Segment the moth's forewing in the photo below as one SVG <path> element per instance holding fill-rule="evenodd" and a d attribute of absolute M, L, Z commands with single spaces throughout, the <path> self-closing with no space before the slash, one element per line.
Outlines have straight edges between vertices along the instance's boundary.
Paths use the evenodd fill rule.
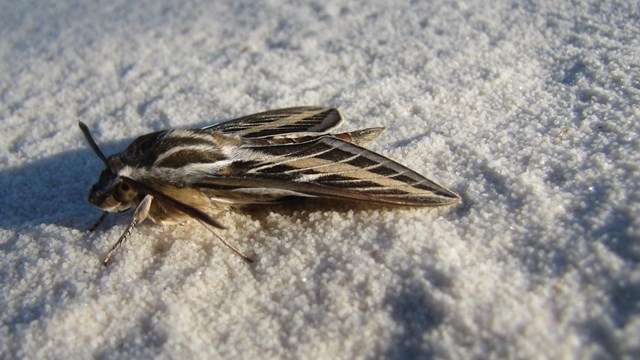
<path fill-rule="evenodd" d="M 267 111 L 250 115 L 203 128 L 205 130 L 214 131 L 226 134 L 231 134 L 245 138 L 252 138 L 267 137 L 286 134 L 305 133 L 324 133 L 341 125 L 343 121 L 342 117 L 338 110 L 330 108 L 316 107 L 294 107 Z"/>
<path fill-rule="evenodd" d="M 284 189 L 310 195 L 332 197 L 388 204 L 423 206 L 436 206 L 454 203 L 459 200 L 458 195 L 400 164 L 372 151 L 330 135 L 324 135 L 315 137 L 306 137 L 306 141 L 296 143 L 257 145 L 253 142 L 238 148 L 237 154 L 244 154 L 230 165 L 223 174 L 203 178 L 193 185 L 205 188 L 218 188 L 222 189 L 230 187 L 245 188 Z"/>

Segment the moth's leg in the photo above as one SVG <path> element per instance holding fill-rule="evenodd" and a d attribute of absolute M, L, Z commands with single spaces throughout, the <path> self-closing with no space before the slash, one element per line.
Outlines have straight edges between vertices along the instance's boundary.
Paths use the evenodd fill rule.
<path fill-rule="evenodd" d="M 140 192 L 148 194 L 153 194 L 160 202 L 172 207 L 198 220 L 228 247 L 243 259 L 246 263 L 251 263 L 254 261 L 242 253 L 210 229 L 209 226 L 220 228 L 225 228 L 220 222 L 206 213 L 196 208 L 181 202 L 134 179 L 124 176 L 120 176 L 121 179 L 136 189 Z M 131 228 L 136 225 L 133 221 L 131 226 Z M 144 200 L 152 195 L 147 195 Z M 113 249 L 120 245 L 116 244 Z M 148 204 L 146 212 L 148 213 Z M 136 213 L 139 211 L 136 208 Z M 139 207 L 142 206 L 142 202 Z"/>
<path fill-rule="evenodd" d="M 208 224 L 203 221 L 199 219 L 197 220 L 200 222 L 215 236 L 226 246 L 240 257 L 242 258 L 242 260 L 249 264 L 253 262 L 253 260 L 247 256 L 245 255 L 238 249 L 228 242 L 222 237 L 213 231 L 208 225 Z"/>
<path fill-rule="evenodd" d="M 102 265 L 107 266 L 112 256 L 117 249 L 127 240 L 131 233 L 134 227 L 139 223 L 143 221 L 147 218 L 149 211 L 153 198 L 154 197 L 150 195 L 146 195 L 140 203 L 135 210 L 132 220 L 124 232 L 120 237 L 116 243 L 112 246 L 104 260 Z"/>
<path fill-rule="evenodd" d="M 97 229 L 97 227 L 101 225 L 105 220 L 109 213 L 105 211 L 106 212 L 103 212 L 99 219 L 92 225 L 89 227 L 88 231 L 93 232 Z"/>

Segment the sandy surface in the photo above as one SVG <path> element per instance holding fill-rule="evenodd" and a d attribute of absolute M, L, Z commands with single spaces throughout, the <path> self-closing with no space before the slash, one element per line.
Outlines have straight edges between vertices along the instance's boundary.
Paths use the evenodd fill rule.
<path fill-rule="evenodd" d="M 437 357 L 592 358 L 640 355 L 640 140 L 640 13 L 637 2 L 591 1 L 580 6 L 548 0 L 521 5 L 517 2 L 335 1 L 291 2 L 272 0 L 259 5 L 251 1 L 185 2 L 161 1 L 60 1 L 52 3 L 2 1 L 0 7 L 0 351 L 2 357 L 55 358 L 250 358 L 261 357 L 314 358 Z M 308 202 L 218 215 L 229 228 L 221 235 L 257 259 L 248 267 L 196 223 L 171 227 L 143 223 L 107 269 L 99 266 L 102 257 L 124 229 L 131 214 L 115 215 L 94 234 L 85 230 L 100 214 L 85 200 L 103 165 L 86 145 L 75 123 L 85 121 L 107 154 L 115 153 L 143 133 L 179 126 L 201 126 L 267 109 L 312 104 L 340 108 L 346 119 L 345 130 L 382 125 L 388 129 L 371 147 L 463 195 L 462 204 L 442 209 L 396 209 Z"/>

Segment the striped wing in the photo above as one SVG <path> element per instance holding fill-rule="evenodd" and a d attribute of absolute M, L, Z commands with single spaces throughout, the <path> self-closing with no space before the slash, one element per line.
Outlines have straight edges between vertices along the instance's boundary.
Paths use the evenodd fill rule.
<path fill-rule="evenodd" d="M 226 134 L 238 135 L 245 138 L 253 138 L 266 137 L 294 133 L 325 133 L 341 124 L 343 120 L 338 110 L 329 108 L 317 107 L 295 107 L 268 111 L 250 115 L 219 124 L 202 128 L 206 130 L 220 132 Z"/>
<path fill-rule="evenodd" d="M 204 188 L 221 189 L 238 192 L 267 192 L 323 197 L 348 199 L 387 204 L 425 206 L 436 206 L 450 204 L 459 200 L 458 195 L 400 164 L 374 152 L 330 135 L 315 136 L 311 141 L 281 145 L 243 146 L 238 148 L 238 156 L 232 158 L 241 160 L 233 161 L 224 173 L 202 179 L 193 186 Z"/>

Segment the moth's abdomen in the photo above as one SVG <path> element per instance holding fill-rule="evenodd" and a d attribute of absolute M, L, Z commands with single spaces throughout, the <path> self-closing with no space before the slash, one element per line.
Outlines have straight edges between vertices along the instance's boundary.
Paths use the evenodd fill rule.
<path fill-rule="evenodd" d="M 230 204 L 220 201 L 210 194 L 199 189 L 190 187 L 184 188 L 179 188 L 172 186 L 162 186 L 162 193 L 193 208 L 195 208 L 210 215 L 214 215 L 220 212 L 229 210 Z M 154 222 L 175 223 L 182 222 L 192 217 L 191 216 L 173 207 L 163 203 L 162 200 L 154 199 L 149 212 L 150 217 Z"/>

